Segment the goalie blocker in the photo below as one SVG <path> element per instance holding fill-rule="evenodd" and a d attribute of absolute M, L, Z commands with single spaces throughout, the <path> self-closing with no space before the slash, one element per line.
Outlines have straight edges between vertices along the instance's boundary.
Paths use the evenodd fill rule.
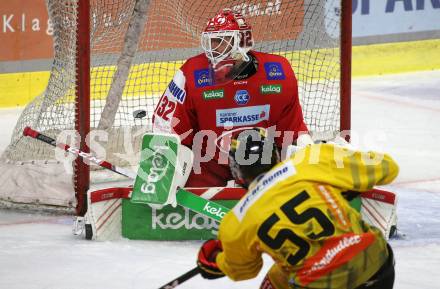
<path fill-rule="evenodd" d="M 169 204 L 175 207 L 177 204 L 176 195 L 178 188 L 184 186 L 191 171 L 193 160 L 193 153 L 189 148 L 181 144 L 178 136 L 170 134 L 146 133 L 143 138 L 140 164 L 134 186 L 133 194 L 130 200 L 134 203 L 152 204 L 161 207 Z"/>

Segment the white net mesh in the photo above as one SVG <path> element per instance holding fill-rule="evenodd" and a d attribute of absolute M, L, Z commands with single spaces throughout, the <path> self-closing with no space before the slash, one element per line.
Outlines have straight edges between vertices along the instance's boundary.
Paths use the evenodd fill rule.
<path fill-rule="evenodd" d="M 109 110 L 101 122 L 101 127 L 106 128 L 108 133 L 108 141 L 98 143 L 106 149 L 106 158 L 119 165 L 136 164 L 136 157 L 131 157 L 138 149 L 139 137 L 151 125 L 151 118 L 156 102 L 176 71 L 187 58 L 203 52 L 200 47 L 200 35 L 208 19 L 223 8 L 228 7 L 241 11 L 253 28 L 255 50 L 280 54 L 289 59 L 299 81 L 300 98 L 306 123 L 311 131 L 318 132 L 338 131 L 340 115 L 339 101 L 340 67 L 340 0 L 307 0 L 239 1 L 217 0 L 208 1 L 198 0 L 91 0 L 91 130 L 98 127 L 106 102 Z M 69 166 L 56 160 L 53 147 L 29 138 L 21 137 L 24 126 L 30 126 L 54 138 L 59 137 L 62 130 L 74 130 L 75 60 L 75 29 L 77 25 L 76 0 L 47 0 L 49 15 L 54 27 L 54 48 L 55 54 L 48 86 L 45 92 L 26 107 L 15 128 L 11 143 L 1 158 L 0 172 L 7 185 L 0 198 L 9 202 L 32 203 L 36 202 L 59 206 L 73 206 L 75 202 L 71 180 L 72 176 L 64 169 Z M 148 111 L 144 119 L 133 119 L 133 112 L 140 109 Z"/>

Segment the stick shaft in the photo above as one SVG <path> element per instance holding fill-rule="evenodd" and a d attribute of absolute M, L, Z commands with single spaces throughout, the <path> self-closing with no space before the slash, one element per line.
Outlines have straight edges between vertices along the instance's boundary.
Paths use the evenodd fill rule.
<path fill-rule="evenodd" d="M 57 143 L 56 140 L 39 132 L 34 130 L 30 127 L 26 127 L 23 132 L 23 136 L 28 136 L 64 150 L 98 165 L 114 172 L 132 179 L 136 179 L 136 173 L 125 170 L 110 163 L 104 160 L 100 160 L 91 154 L 87 153 L 63 143 Z M 207 200 L 183 189 L 179 189 L 176 194 L 178 204 L 191 210 L 202 214 L 220 222 L 223 217 L 230 209 L 212 201 Z"/>
<path fill-rule="evenodd" d="M 178 277 L 159 288 L 160 289 L 171 289 L 176 287 L 182 283 L 190 279 L 200 273 L 199 269 L 197 266 L 189 271 Z"/>
<path fill-rule="evenodd" d="M 117 166 L 113 165 L 105 160 L 101 160 L 91 154 L 83 152 L 77 148 L 71 147 L 69 145 L 62 143 L 57 143 L 56 140 L 37 131 L 36 131 L 29 127 L 26 127 L 23 131 L 23 136 L 28 136 L 46 143 L 55 147 L 57 147 L 82 158 L 88 161 L 105 168 L 114 172 L 132 179 L 136 179 L 136 175 L 133 173 Z"/>

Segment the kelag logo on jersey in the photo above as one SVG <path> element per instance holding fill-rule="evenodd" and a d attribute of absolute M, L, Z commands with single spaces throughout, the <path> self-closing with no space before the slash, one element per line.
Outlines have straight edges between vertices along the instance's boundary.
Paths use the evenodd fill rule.
<path fill-rule="evenodd" d="M 250 96 L 247 90 L 238 90 L 237 92 L 236 90 L 235 96 L 234 98 L 236 103 L 239 105 L 243 105 L 247 104 L 250 98 Z"/>
<path fill-rule="evenodd" d="M 203 97 L 205 100 L 220 99 L 224 97 L 224 90 L 222 89 L 218 89 L 220 90 L 211 90 L 203 91 Z"/>
<path fill-rule="evenodd" d="M 237 108 L 227 109 L 222 109 L 216 110 L 216 127 L 235 126 L 240 126 L 253 125 L 265 120 L 269 120 L 270 105 L 263 105 L 259 106 L 254 106 Z"/>
<path fill-rule="evenodd" d="M 194 75 L 195 83 L 196 87 L 203 87 L 212 85 L 212 79 L 210 74 L 209 69 L 200 69 L 202 70 L 198 70 L 194 71 Z"/>
<path fill-rule="evenodd" d="M 269 80 L 283 80 L 285 79 L 285 75 L 281 65 L 281 63 L 275 62 L 266 62 L 268 63 L 264 63 L 264 66 L 266 74 L 266 78 Z"/>
<path fill-rule="evenodd" d="M 260 86 L 260 90 L 261 94 L 277 94 L 281 93 L 282 87 L 280 84 L 275 84 L 273 85 L 264 85 Z"/>
<path fill-rule="evenodd" d="M 178 87 L 173 80 L 172 80 L 169 85 L 168 88 L 171 93 L 175 98 L 177 101 L 183 104 L 183 103 L 185 99 L 186 94 L 184 90 Z"/>

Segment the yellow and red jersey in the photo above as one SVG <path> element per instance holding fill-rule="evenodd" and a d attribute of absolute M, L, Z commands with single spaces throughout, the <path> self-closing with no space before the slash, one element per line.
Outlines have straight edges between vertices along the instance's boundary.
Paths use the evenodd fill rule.
<path fill-rule="evenodd" d="M 230 81 L 217 86 L 211 77 L 208 58 L 203 54 L 188 59 L 176 73 L 157 106 L 154 113 L 153 126 L 155 132 L 177 133 L 181 138 L 182 143 L 192 149 L 195 135 L 202 130 L 206 132 L 201 151 L 201 156 L 205 155 L 207 149 L 216 149 L 216 141 L 231 130 L 239 128 L 252 127 L 273 127 L 282 133 L 276 140 L 277 144 L 281 147 L 285 131 L 291 132 L 289 145 L 295 138 L 298 132 L 307 132 L 298 96 L 297 80 L 287 59 L 282 56 L 252 51 L 250 53 L 257 63 L 256 73 L 244 79 Z M 212 160 L 208 162 L 202 163 L 202 175 L 191 175 L 186 186 L 225 186 L 228 179 L 232 179 L 226 162 L 219 164 L 217 151 Z"/>
<path fill-rule="evenodd" d="M 277 165 L 263 176 L 253 182 L 247 193 L 225 217 L 220 224 L 219 235 L 224 251 L 217 256 L 217 262 L 222 271 L 233 280 L 241 280 L 256 277 L 262 265 L 262 253 L 268 253 L 288 277 L 289 283 L 312 288 L 354 288 L 368 280 L 381 266 L 387 258 L 386 241 L 379 230 L 363 222 L 360 215 L 343 197 L 341 192 L 349 190 L 364 191 L 376 185 L 383 185 L 389 183 L 397 176 L 398 166 L 388 155 L 371 152 L 352 151 L 328 144 L 310 145 L 299 151 L 291 158 Z"/>

